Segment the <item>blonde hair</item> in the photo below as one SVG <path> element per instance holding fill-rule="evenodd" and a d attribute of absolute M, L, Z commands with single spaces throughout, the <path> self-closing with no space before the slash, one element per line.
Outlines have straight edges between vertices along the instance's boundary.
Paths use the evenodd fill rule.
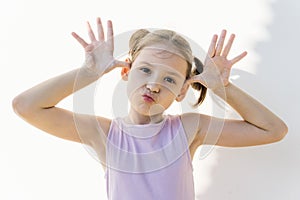
<path fill-rule="evenodd" d="M 146 47 L 151 46 L 155 44 L 165 44 L 173 49 L 176 54 L 184 58 L 187 62 L 186 79 L 189 79 L 191 76 L 199 74 L 203 71 L 203 65 L 201 61 L 197 58 L 193 56 L 191 48 L 189 42 L 181 36 L 172 30 L 162 29 L 151 32 L 145 29 L 140 29 L 134 32 L 129 41 L 129 55 L 132 63 L 136 58 L 142 49 Z M 199 83 L 192 83 L 192 87 L 200 92 L 200 96 L 195 106 L 200 105 L 204 100 L 206 95 L 207 89 L 206 87 Z M 193 62 L 196 67 L 192 70 Z"/>

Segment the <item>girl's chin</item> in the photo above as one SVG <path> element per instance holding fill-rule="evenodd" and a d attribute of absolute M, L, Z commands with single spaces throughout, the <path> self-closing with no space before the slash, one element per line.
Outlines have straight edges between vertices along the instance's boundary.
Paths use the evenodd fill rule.
<path fill-rule="evenodd" d="M 134 108 L 130 108 L 136 110 L 133 112 L 136 112 L 140 114 L 141 115 L 150 117 L 153 116 L 158 115 L 162 115 L 164 113 L 165 109 L 162 105 L 158 104 L 146 105 L 148 104 L 144 105 L 146 104 L 141 104 Z"/>
<path fill-rule="evenodd" d="M 150 116 L 155 115 L 162 114 L 165 110 L 165 109 L 162 105 L 158 104 L 155 104 L 151 106 L 149 110 L 149 114 Z"/>

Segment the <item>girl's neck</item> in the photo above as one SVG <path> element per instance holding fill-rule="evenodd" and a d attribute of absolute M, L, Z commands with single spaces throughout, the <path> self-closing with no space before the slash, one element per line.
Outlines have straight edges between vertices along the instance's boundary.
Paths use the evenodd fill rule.
<path fill-rule="evenodd" d="M 153 124 L 158 123 L 162 121 L 163 121 L 164 117 L 163 118 L 163 113 L 159 113 L 159 114 L 148 116 L 150 115 L 143 115 L 139 113 L 138 113 L 132 109 L 131 108 L 127 117 L 125 117 L 125 121 L 126 123 L 135 124 Z"/>

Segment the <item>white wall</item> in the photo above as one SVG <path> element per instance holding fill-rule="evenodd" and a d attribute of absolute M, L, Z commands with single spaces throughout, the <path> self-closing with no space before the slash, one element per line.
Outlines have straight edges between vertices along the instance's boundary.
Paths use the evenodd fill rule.
<path fill-rule="evenodd" d="M 300 3 L 295 0 L 253 0 L 249 1 L 229 0 L 194 1 L 190 0 L 177 2 L 173 1 L 110 1 L 104 2 L 92 0 L 78 1 L 64 1 L 13 0 L 1 2 L 0 11 L 1 36 L 0 40 L 1 90 L 2 94 L 0 99 L 2 128 L 0 143 L 0 199 L 12 200 L 17 199 L 25 200 L 52 199 L 105 199 L 105 184 L 101 167 L 85 150 L 81 145 L 55 138 L 27 124 L 13 113 L 11 103 L 14 96 L 40 82 L 54 76 L 80 66 L 83 60 L 83 51 L 70 34 L 73 30 L 85 36 L 85 20 L 95 21 L 96 16 L 102 16 L 103 20 L 112 19 L 115 26 L 115 33 L 120 34 L 125 31 L 145 27 L 173 29 L 191 38 L 206 49 L 213 33 L 218 33 L 224 28 L 237 34 L 236 43 L 232 50 L 232 56 L 244 50 L 248 51 L 249 55 L 234 68 L 233 73 L 239 75 L 233 82 L 246 90 L 284 119 L 289 127 L 289 133 L 285 139 L 279 143 L 255 147 L 234 149 L 228 148 L 216 148 L 205 158 L 199 158 L 199 154 L 195 156 L 194 162 L 197 199 L 215 200 L 266 199 L 280 200 L 285 199 L 298 200 L 300 196 L 298 188 L 300 177 L 300 158 L 298 154 L 300 147 L 297 122 L 300 111 L 300 96 L 297 90 L 300 85 L 298 75 L 300 71 L 298 66 L 299 32 L 299 13 Z M 119 79 L 117 70 L 102 81 L 99 90 L 108 94 L 106 102 L 112 102 L 109 91 Z M 72 109 L 72 98 L 68 98 L 61 103 L 63 107 Z M 111 116 L 111 109 L 103 110 L 103 115 Z M 110 89 L 105 91 L 103 86 Z M 235 115 L 229 111 L 228 115 Z"/>

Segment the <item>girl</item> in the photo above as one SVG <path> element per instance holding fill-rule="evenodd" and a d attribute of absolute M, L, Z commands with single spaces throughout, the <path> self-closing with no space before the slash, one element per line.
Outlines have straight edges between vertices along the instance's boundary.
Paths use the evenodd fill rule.
<path fill-rule="evenodd" d="M 101 19 L 97 18 L 98 33 L 96 37 L 88 22 L 88 32 L 91 42 L 87 42 L 75 33 L 71 33 L 84 48 L 86 57 L 84 65 L 80 68 L 50 79 L 24 92 L 16 97 L 13 102 L 13 107 L 16 113 L 34 126 L 46 132 L 58 137 L 87 145 L 93 148 L 102 162 L 106 175 L 108 200 L 132 200 L 136 199 L 153 200 L 191 200 L 195 199 L 192 169 L 192 158 L 197 148 L 201 145 L 215 145 L 229 147 L 240 147 L 267 144 L 281 140 L 287 134 L 287 127 L 284 122 L 264 106 L 228 81 L 232 66 L 244 57 L 248 53 L 243 53 L 230 60 L 227 58 L 234 39 L 234 35 L 230 36 L 228 42 L 224 44 L 226 33 L 224 29 L 219 36 L 214 34 L 203 66 L 200 60 L 194 57 L 189 44 L 183 37 L 170 30 L 159 30 L 152 32 L 143 29 L 135 32 L 130 39 L 130 46 L 129 56 L 126 62 L 116 60 L 113 56 L 114 47 L 112 21 L 107 22 L 107 37 L 105 41 Z M 76 91 L 94 82 L 116 67 L 121 67 L 122 80 L 128 81 L 127 88 L 127 93 L 130 103 L 129 113 L 126 117 L 112 119 L 84 114 L 77 114 L 61 108 L 55 107 L 59 102 Z M 206 90 L 209 89 L 233 107 L 241 116 L 243 120 L 222 119 L 198 113 L 184 113 L 180 115 L 165 115 L 164 111 L 175 101 L 182 101 L 187 93 L 189 86 L 199 90 L 201 95 L 195 105 L 201 104 L 205 97 Z M 221 131 L 210 124 L 222 125 Z M 215 142 L 208 138 L 218 138 Z"/>

